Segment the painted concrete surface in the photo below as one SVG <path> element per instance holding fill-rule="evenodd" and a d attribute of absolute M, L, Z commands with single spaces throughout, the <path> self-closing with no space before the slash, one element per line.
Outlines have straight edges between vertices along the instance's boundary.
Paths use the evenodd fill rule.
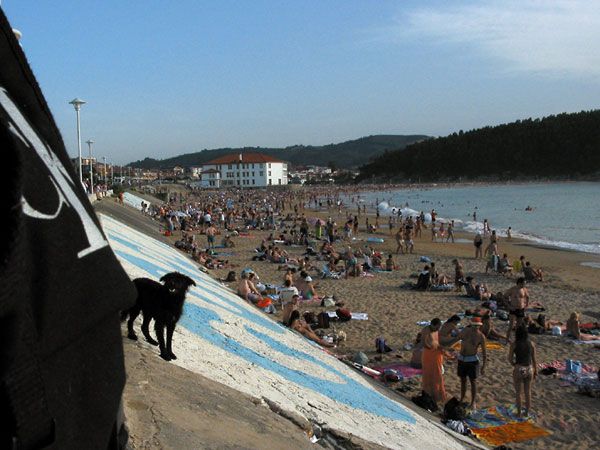
<path fill-rule="evenodd" d="M 157 279 L 170 271 L 178 271 L 193 278 L 198 286 L 189 291 L 183 315 L 175 332 L 174 351 L 178 357 L 173 363 L 257 398 L 265 398 L 278 404 L 282 409 L 300 414 L 309 420 L 390 448 L 462 448 L 459 443 L 417 414 L 378 392 L 358 373 L 322 350 L 319 346 L 284 327 L 253 306 L 242 300 L 228 288 L 197 269 L 195 263 L 176 249 L 151 238 L 103 214 L 101 220 L 110 245 L 131 278 L 146 277 Z"/>

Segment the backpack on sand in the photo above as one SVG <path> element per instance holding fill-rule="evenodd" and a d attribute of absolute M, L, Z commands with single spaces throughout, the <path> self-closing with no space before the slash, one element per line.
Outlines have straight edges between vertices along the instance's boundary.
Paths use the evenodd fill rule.
<path fill-rule="evenodd" d="M 8 21 L 0 8 L 0 143 L 6 168 L 4 197 L 6 210 L 4 239 L 0 243 L 0 279 L 3 287 L 0 294 L 0 448 L 25 450 L 44 449 L 124 449 L 127 439 L 120 403 L 125 380 L 123 347 L 119 312 L 133 306 L 136 296 L 135 287 L 117 260 L 108 243 L 89 200 L 67 154 L 61 136 L 28 63 Z"/>

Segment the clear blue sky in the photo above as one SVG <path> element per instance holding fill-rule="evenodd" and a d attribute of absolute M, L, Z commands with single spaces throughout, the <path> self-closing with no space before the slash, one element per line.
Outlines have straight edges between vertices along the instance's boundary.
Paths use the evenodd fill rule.
<path fill-rule="evenodd" d="M 600 104 L 600 4 L 598 0 L 377 1 L 307 0 L 297 1 L 106 0 L 2 0 L 2 7 L 12 26 L 24 33 L 21 43 L 58 124 L 71 157 L 77 155 L 76 114 L 68 102 L 77 96 L 87 101 L 81 112 L 82 140 L 94 139 L 94 155 L 119 165 L 149 156 L 157 159 L 214 148 L 247 146 L 278 147 L 298 144 L 317 145 L 340 142 L 374 134 L 424 134 L 441 137 L 456 131 L 567 112 L 597 109 Z"/>

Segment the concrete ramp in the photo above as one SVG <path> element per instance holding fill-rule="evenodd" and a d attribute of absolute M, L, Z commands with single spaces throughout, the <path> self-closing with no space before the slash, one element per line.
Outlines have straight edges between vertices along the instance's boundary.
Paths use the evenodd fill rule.
<path fill-rule="evenodd" d="M 428 421 L 397 402 L 385 396 L 360 374 L 300 335 L 284 327 L 238 297 L 231 290 L 197 269 L 196 264 L 176 249 L 149 237 L 105 215 L 99 217 L 111 246 L 131 278 L 146 277 L 157 279 L 170 271 L 178 271 L 193 278 L 198 286 L 189 291 L 183 315 L 175 332 L 173 348 L 178 357 L 173 363 L 257 398 L 263 398 L 275 403 L 283 410 L 299 414 L 312 422 L 391 448 L 463 448 L 458 442 Z"/>

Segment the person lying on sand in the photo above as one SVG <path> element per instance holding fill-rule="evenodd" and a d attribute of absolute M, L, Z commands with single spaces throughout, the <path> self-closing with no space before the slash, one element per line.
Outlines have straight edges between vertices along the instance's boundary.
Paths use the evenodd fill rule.
<path fill-rule="evenodd" d="M 305 321 L 300 320 L 300 315 L 298 311 L 294 310 L 291 314 L 288 324 L 289 328 L 300 333 L 305 337 L 325 347 L 334 347 L 334 344 L 326 341 L 318 337 L 311 328 Z"/>

